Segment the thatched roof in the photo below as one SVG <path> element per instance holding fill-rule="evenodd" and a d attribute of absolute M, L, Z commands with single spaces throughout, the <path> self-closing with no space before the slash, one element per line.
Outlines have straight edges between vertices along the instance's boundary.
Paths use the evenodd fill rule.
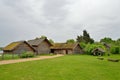
<path fill-rule="evenodd" d="M 78 45 L 81 46 L 77 43 L 67 43 L 69 44 L 65 43 L 54 43 L 52 47 L 50 48 L 53 49 L 72 49 Z"/>
<path fill-rule="evenodd" d="M 104 43 L 104 45 L 106 48 L 110 48 L 112 46 L 108 45 L 110 44 Z"/>
<path fill-rule="evenodd" d="M 3 50 L 12 51 L 13 50 L 18 46 L 23 43 L 25 43 L 34 50 L 26 41 L 16 41 L 18 42 L 13 42 L 8 45 L 7 46 L 3 48 Z"/>
<path fill-rule="evenodd" d="M 28 43 L 33 46 L 37 46 L 42 43 L 42 42 L 46 40 L 50 45 L 52 45 L 48 40 L 47 38 L 35 38 L 37 39 L 29 40 L 28 39 Z"/>
<path fill-rule="evenodd" d="M 96 48 L 92 50 L 92 53 L 97 52 L 95 51 L 100 52 L 104 53 L 105 51 L 101 48 Z"/>

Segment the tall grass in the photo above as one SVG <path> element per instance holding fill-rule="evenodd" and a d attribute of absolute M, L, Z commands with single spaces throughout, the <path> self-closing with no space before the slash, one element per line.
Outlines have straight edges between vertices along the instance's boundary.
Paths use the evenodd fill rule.
<path fill-rule="evenodd" d="M 4 57 L 2 59 L 2 53 L 0 56 L 0 60 L 6 60 L 15 59 L 19 59 L 19 56 L 17 54 L 11 55 L 13 54 L 4 54 Z"/>

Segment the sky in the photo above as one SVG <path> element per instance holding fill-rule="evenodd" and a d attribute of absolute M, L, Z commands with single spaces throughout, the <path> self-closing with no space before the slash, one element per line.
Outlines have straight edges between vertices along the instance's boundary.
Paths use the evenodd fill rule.
<path fill-rule="evenodd" d="M 83 30 L 86 30 L 95 41 L 99 41 L 102 38 L 107 37 L 111 37 L 112 39 L 116 39 L 120 38 L 120 0 L 0 0 L 0 46 L 5 46 L 10 43 L 14 41 L 27 40 L 33 39 L 42 35 L 44 35 L 48 37 L 48 39 L 52 39 L 56 42 L 64 42 L 69 39 L 76 39 L 77 35 L 82 35 Z"/>

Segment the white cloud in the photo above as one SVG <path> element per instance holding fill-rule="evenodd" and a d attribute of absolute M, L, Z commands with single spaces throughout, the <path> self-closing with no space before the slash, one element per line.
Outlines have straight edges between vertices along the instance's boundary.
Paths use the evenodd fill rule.
<path fill-rule="evenodd" d="M 65 41 L 68 39 L 72 38 L 76 38 L 76 36 L 82 34 L 83 29 L 86 29 L 95 40 L 98 40 L 106 36 L 113 37 L 111 38 L 115 39 L 119 38 L 120 34 L 119 32 L 120 28 L 120 11 L 119 9 L 120 5 L 120 1 L 118 0 L 18 0 L 1 0 L 0 3 L 0 27 L 1 27 L 0 31 L 1 37 L 0 42 L 2 42 L 0 45 L 4 45 L 8 44 L 8 43 L 16 40 L 29 39 L 36 37 L 38 37 L 41 35 L 45 35 L 49 37 L 47 38 L 51 38 L 56 41 Z"/>

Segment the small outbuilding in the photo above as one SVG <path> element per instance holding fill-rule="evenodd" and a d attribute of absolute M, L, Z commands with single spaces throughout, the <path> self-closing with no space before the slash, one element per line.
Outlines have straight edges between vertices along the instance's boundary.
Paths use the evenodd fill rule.
<path fill-rule="evenodd" d="M 35 49 L 25 41 L 16 41 L 18 42 L 13 42 L 8 45 L 7 46 L 3 48 L 3 52 L 6 53 L 19 54 L 23 53 L 24 52 L 30 51 L 31 52 L 35 52 Z"/>
<path fill-rule="evenodd" d="M 102 44 L 107 48 L 105 49 L 110 50 L 111 46 L 109 44 L 105 43 Z"/>
<path fill-rule="evenodd" d="M 51 52 L 55 54 L 82 54 L 83 52 L 82 48 L 81 47 L 78 43 L 54 43 L 52 47 L 51 48 Z"/>
<path fill-rule="evenodd" d="M 37 39 L 29 40 L 28 42 L 35 50 L 37 54 L 49 54 L 51 50 L 50 48 L 52 45 L 47 38 L 35 38 Z"/>
<path fill-rule="evenodd" d="M 101 48 L 96 48 L 92 50 L 93 55 L 95 56 L 99 56 L 100 55 L 101 56 L 105 54 L 105 51 Z"/>

